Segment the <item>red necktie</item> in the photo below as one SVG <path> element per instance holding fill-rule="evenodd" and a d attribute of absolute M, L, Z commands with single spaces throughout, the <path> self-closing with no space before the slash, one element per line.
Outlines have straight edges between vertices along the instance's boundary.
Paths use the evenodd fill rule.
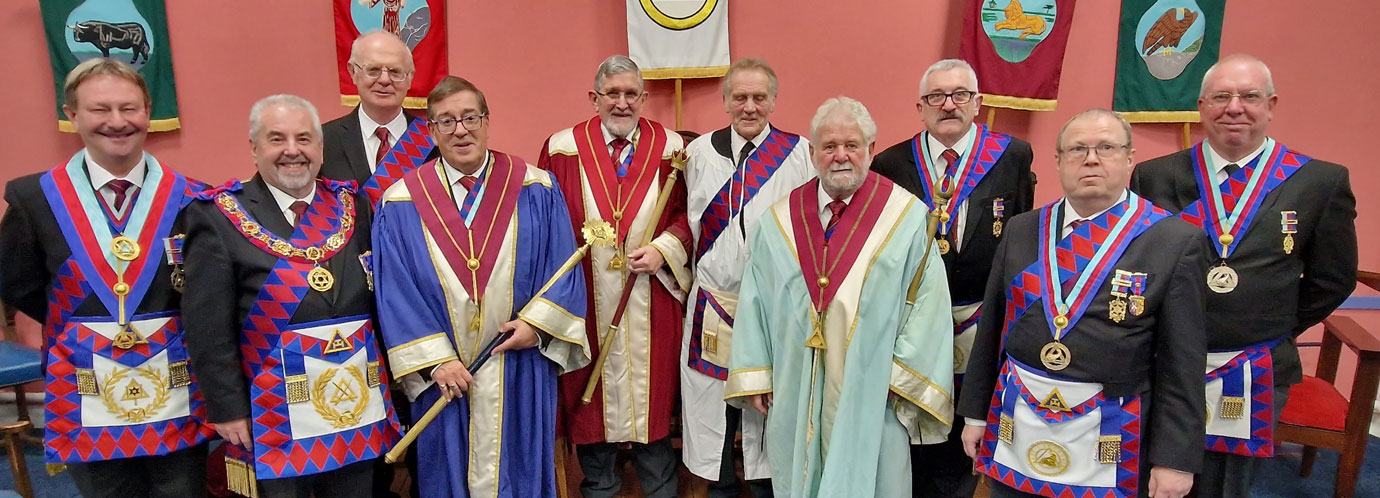
<path fill-rule="evenodd" d="M 825 206 L 831 211 L 831 217 L 828 222 L 826 229 L 826 237 L 828 237 L 832 232 L 834 228 L 840 220 L 843 212 L 847 205 L 844 201 L 838 200 L 834 200 Z"/>
<path fill-rule="evenodd" d="M 289 206 L 289 210 L 293 212 L 295 216 L 294 222 L 294 226 L 300 223 L 308 207 L 308 203 L 299 200 L 294 202 Z"/>
<path fill-rule="evenodd" d="M 116 179 L 108 182 L 106 185 L 111 188 L 115 195 L 112 205 L 112 210 L 117 213 L 121 212 L 127 199 L 127 194 L 129 190 L 135 186 L 132 182 L 122 179 Z"/>
<path fill-rule="evenodd" d="M 376 151 L 375 158 L 375 167 L 377 168 L 383 160 L 386 154 L 390 150 L 389 137 L 389 133 L 387 128 L 382 126 L 377 128 L 374 134 L 379 140 L 379 145 Z"/>
<path fill-rule="evenodd" d="M 941 186 L 941 190 L 949 191 L 951 187 L 950 183 L 957 170 L 959 163 L 959 156 L 957 152 L 950 148 L 941 152 L 941 158 L 947 162 Z"/>
<path fill-rule="evenodd" d="M 621 179 L 626 174 L 626 170 L 622 163 L 621 158 L 622 152 L 630 143 L 629 141 L 623 138 L 619 137 L 610 142 L 613 149 L 611 158 L 614 164 L 616 172 Z"/>
<path fill-rule="evenodd" d="M 477 178 L 473 176 L 462 176 L 459 181 L 461 185 L 465 188 L 467 192 L 472 192 L 474 188 L 477 183 Z"/>

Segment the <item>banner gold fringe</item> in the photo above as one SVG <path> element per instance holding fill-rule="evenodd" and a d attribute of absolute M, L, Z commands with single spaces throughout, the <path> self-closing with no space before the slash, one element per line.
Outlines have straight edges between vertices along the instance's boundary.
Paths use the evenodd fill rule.
<path fill-rule="evenodd" d="M 728 66 L 712 66 L 710 67 L 670 68 L 650 69 L 646 69 L 642 70 L 642 75 L 644 79 L 675 79 L 680 78 L 684 79 L 721 77 L 727 74 Z"/>
<path fill-rule="evenodd" d="M 169 118 L 169 119 L 150 120 L 148 132 L 163 132 L 177 130 L 181 127 L 179 118 Z M 70 121 L 62 120 L 58 120 L 58 130 L 62 132 L 71 133 L 77 133 L 75 126 Z"/>
<path fill-rule="evenodd" d="M 403 107 L 409 109 L 426 109 L 427 105 L 427 101 L 426 97 L 413 97 L 409 96 L 404 98 Z M 341 102 L 344 107 L 352 107 L 357 106 L 360 102 L 360 97 L 357 95 L 341 95 Z"/>
<path fill-rule="evenodd" d="M 1198 111 L 1124 111 L 1118 113 L 1131 123 L 1196 123 L 1200 122 L 1200 116 Z"/>
<path fill-rule="evenodd" d="M 1057 99 L 1040 99 L 1020 97 L 997 95 L 982 94 L 982 104 L 991 107 L 998 107 L 1031 111 L 1052 111 L 1056 109 Z"/>

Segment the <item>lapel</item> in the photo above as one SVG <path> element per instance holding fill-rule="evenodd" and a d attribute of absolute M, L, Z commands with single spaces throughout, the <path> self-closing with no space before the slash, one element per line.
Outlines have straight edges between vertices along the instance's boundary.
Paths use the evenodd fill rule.
<path fill-rule="evenodd" d="M 1002 158 L 993 164 L 992 171 L 988 172 L 964 201 L 969 204 L 961 243 L 959 253 L 965 252 L 969 248 L 970 241 L 975 233 L 981 228 L 977 224 L 983 217 L 985 212 L 992 210 L 988 197 L 991 193 L 993 183 L 997 182 L 997 175 L 1002 163 Z M 1009 216 L 1005 216 L 1003 222 L 1009 221 Z M 979 145 L 975 143 L 974 148 Z"/>
<path fill-rule="evenodd" d="M 713 132 L 711 136 L 711 144 L 716 152 L 720 155 L 726 158 L 737 168 L 736 156 L 731 146 L 731 127 L 727 127 Z"/>
<path fill-rule="evenodd" d="M 244 208 L 262 226 L 281 238 L 288 240 L 292 238 L 295 228 L 289 225 L 266 183 L 260 175 L 256 174 L 251 180 L 243 184 L 241 199 Z"/>
<path fill-rule="evenodd" d="M 360 128 L 359 120 L 362 110 L 358 105 L 351 114 L 351 119 L 344 120 L 344 129 L 346 146 L 344 150 L 347 161 L 352 177 L 358 179 L 368 179 L 371 175 L 367 156 L 363 143 L 363 132 Z"/>
<path fill-rule="evenodd" d="M 1192 148 L 1179 153 L 1172 175 L 1172 186 L 1178 201 L 1176 212 L 1181 212 L 1190 205 L 1198 201 L 1200 196 L 1196 177 L 1191 157 Z"/>

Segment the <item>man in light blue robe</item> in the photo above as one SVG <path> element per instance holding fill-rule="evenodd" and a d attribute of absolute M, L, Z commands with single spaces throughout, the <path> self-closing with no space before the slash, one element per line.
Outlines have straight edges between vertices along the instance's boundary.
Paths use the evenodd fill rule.
<path fill-rule="evenodd" d="M 373 264 L 380 321 L 393 375 L 404 383 L 416 420 L 441 398 L 452 401 L 423 431 L 417 441 L 422 497 L 556 497 L 554 451 L 557 375 L 586 365 L 590 358 L 584 332 L 585 288 L 578 265 L 555 281 L 544 293 L 540 291 L 576 247 L 562 195 L 552 176 L 511 155 L 488 150 L 488 108 L 481 91 L 462 78 L 446 77 L 428 97 L 430 133 L 441 151 L 441 159 L 420 167 L 386 190 L 375 221 Z M 468 371 L 486 344 L 507 331 L 511 333 L 479 371 Z"/>
<path fill-rule="evenodd" d="M 877 128 L 862 104 L 845 96 L 825 101 L 811 123 L 811 155 L 819 176 L 774 205 L 751 234 L 751 255 L 743 281 L 725 396 L 729 403 L 766 413 L 766 440 L 775 494 L 790 497 L 843 496 L 907 497 L 911 495 L 909 443 L 932 444 L 946 440 L 952 421 L 952 326 L 949 297 L 942 260 L 928 235 L 926 207 L 901 188 L 868 170 Z"/>

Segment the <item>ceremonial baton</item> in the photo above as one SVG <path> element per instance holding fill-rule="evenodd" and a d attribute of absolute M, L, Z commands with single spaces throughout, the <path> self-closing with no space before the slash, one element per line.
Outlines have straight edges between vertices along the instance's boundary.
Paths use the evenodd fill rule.
<path fill-rule="evenodd" d="M 577 249 L 543 286 L 533 298 L 540 297 L 558 280 L 572 269 L 584 257 L 590 246 L 608 246 L 613 245 L 614 238 L 612 226 L 604 220 L 586 221 L 582 230 L 586 243 Z M 418 438 L 420 434 L 444 408 L 450 400 L 443 396 L 437 400 L 423 416 L 418 420 L 401 440 L 385 456 L 385 462 L 392 463 L 398 460 L 410 445 Z M 513 335 L 511 331 L 499 334 L 484 347 L 468 370 L 474 375 L 490 358 L 494 349 Z"/>
<path fill-rule="evenodd" d="M 639 275 L 634 274 L 627 278 L 609 328 L 599 339 L 600 352 L 581 398 L 581 404 L 591 403 L 596 386 L 602 377 L 602 368 L 610 349 L 604 347 L 618 329 L 620 323 Z M 659 193 L 658 198 L 647 227 L 644 231 L 641 243 L 637 247 L 643 247 L 649 244 L 676 183 L 679 174 L 688 160 L 688 156 L 683 149 L 675 151 L 672 155 L 672 169 L 663 188 Z"/>
<path fill-rule="evenodd" d="M 930 246 L 934 241 L 938 226 L 942 222 L 947 222 L 949 214 L 946 209 L 947 204 L 953 193 L 951 189 L 947 190 L 941 188 L 936 194 L 935 206 L 928 215 L 926 234 L 925 253 L 917 270 L 909 286 L 905 304 L 906 304 L 903 318 L 901 322 L 902 327 L 906 323 L 913 308 L 927 263 L 930 252 Z"/>

